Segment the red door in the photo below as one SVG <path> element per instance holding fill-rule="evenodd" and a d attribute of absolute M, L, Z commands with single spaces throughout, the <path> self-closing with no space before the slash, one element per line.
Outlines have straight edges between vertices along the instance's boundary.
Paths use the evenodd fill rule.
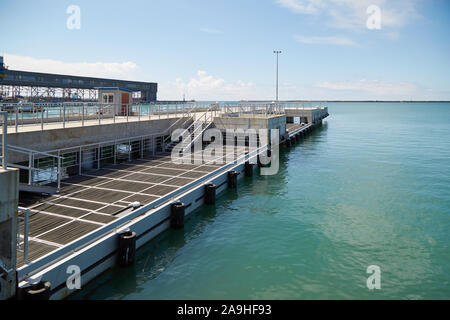
<path fill-rule="evenodd" d="M 127 111 L 128 109 L 129 111 L 129 93 L 122 93 L 122 106 L 121 110 L 122 115 L 126 116 L 128 114 Z"/>

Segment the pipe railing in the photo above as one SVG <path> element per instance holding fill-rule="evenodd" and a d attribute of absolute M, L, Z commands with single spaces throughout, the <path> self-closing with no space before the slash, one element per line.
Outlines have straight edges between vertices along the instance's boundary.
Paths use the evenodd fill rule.
<path fill-rule="evenodd" d="M 10 167 L 16 168 L 28 171 L 28 180 L 27 184 L 31 186 L 34 185 L 38 185 L 40 184 L 35 182 L 35 172 L 41 172 L 45 175 L 49 175 L 49 167 L 51 171 L 50 178 L 43 179 L 44 182 L 48 180 L 52 182 L 55 181 L 57 184 L 56 190 L 58 193 L 60 189 L 61 179 L 61 158 L 59 155 L 55 155 L 48 152 L 43 152 L 21 147 L 16 146 L 8 145 L 8 153 L 18 153 L 25 156 L 28 160 L 28 166 L 10 163 L 8 163 L 9 168 Z M 53 178 L 54 172 L 56 169 L 56 178 Z"/>
<path fill-rule="evenodd" d="M 176 128 L 177 125 L 179 127 L 177 128 L 183 128 L 192 116 L 192 113 L 196 111 L 194 110 L 198 107 L 194 105 L 192 105 L 190 109 L 189 107 L 186 111 L 183 104 L 183 107 L 182 112 L 183 110 L 182 116 L 167 129 L 168 136 L 164 139 L 163 143 L 165 144 L 171 139 L 172 129 L 172 128 Z M 183 122 L 181 125 L 178 125 L 182 120 Z M 183 118 L 184 119 L 186 120 L 183 121 Z"/>
<path fill-rule="evenodd" d="M 3 170 L 7 170 L 7 154 L 8 150 L 7 141 L 7 132 L 8 114 L 6 111 L 2 111 L 1 113 L 0 111 L 0 115 L 3 119 L 2 130 L 2 153 L 0 157 L 2 164 L 2 166 Z"/>
<path fill-rule="evenodd" d="M 259 103 L 242 102 L 235 104 L 224 104 L 224 113 L 231 116 L 252 115 L 258 115 L 263 114 L 261 115 L 284 114 L 284 105 L 277 103 Z"/>
<path fill-rule="evenodd" d="M 24 227 L 23 234 L 23 246 L 22 248 L 22 243 L 20 235 L 20 230 L 18 226 L 17 230 L 17 251 L 21 252 L 23 253 L 24 265 L 27 265 L 29 262 L 28 251 L 29 253 L 29 221 L 30 209 L 19 207 L 18 208 L 18 214 L 22 213 L 24 215 L 22 216 L 18 215 L 18 222 L 23 222 Z"/>
<path fill-rule="evenodd" d="M 194 119 L 193 123 L 178 136 L 183 137 L 194 134 L 194 138 L 195 138 L 195 134 L 198 129 L 199 128 L 203 128 L 203 123 L 207 123 L 208 119 L 212 119 L 209 121 L 212 121 L 213 114 L 216 113 L 216 108 L 215 104 L 213 104 L 209 106 L 209 107 L 198 119 Z M 192 140 L 184 149 L 183 147 L 183 152 L 191 145 L 194 140 Z M 207 118 L 207 114 L 211 115 Z M 200 132 L 202 133 L 205 129 L 204 129 Z M 193 129 L 193 131 L 190 130 Z M 204 119 L 203 121 L 201 120 Z M 209 126 L 208 124 L 207 127 Z"/>
<path fill-rule="evenodd" d="M 15 127 L 17 133 L 19 128 L 29 125 L 40 125 L 40 129 L 42 130 L 51 125 L 62 125 L 63 128 L 72 123 L 77 123 L 83 127 L 88 124 L 96 124 L 109 123 L 150 120 L 154 118 L 160 119 L 176 117 L 187 108 L 194 109 L 199 107 L 190 103 L 174 104 L 137 104 L 89 103 L 85 102 L 81 103 L 24 103 L 22 104 L 0 103 L 0 111 L 6 111 L 11 115 L 7 125 Z"/>
<path fill-rule="evenodd" d="M 216 110 L 213 110 L 213 106 L 211 106 L 198 120 L 193 123 L 194 127 L 194 131 L 191 133 L 193 136 L 191 140 L 189 141 L 188 145 L 183 148 L 182 152 L 184 153 L 192 147 L 192 146 L 199 137 L 201 137 L 204 131 L 209 128 L 213 120 L 213 112 Z"/>

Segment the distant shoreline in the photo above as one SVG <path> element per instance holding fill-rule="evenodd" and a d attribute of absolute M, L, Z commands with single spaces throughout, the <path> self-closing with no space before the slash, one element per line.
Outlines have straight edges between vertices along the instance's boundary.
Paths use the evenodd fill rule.
<path fill-rule="evenodd" d="M 331 102 L 339 102 L 362 103 L 360 102 L 369 103 L 373 103 L 371 102 L 380 103 L 450 103 L 450 101 L 444 101 L 446 100 L 440 101 L 436 100 L 428 101 L 415 100 L 411 101 L 397 100 L 281 100 L 278 102 L 324 102 L 322 103 Z M 240 102 L 271 102 L 273 101 L 267 100 L 243 100 Z"/>

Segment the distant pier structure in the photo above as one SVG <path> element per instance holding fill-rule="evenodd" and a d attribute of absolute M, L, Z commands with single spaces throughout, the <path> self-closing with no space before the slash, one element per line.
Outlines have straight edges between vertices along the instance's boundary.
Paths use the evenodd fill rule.
<path fill-rule="evenodd" d="M 16 101 L 20 99 L 27 99 L 33 101 L 71 101 L 75 100 L 82 101 L 98 101 L 98 87 L 118 87 L 126 89 L 133 93 L 133 98 L 146 102 L 156 101 L 157 97 L 157 83 L 120 80 L 88 77 L 34 72 L 11 70 L 6 67 L 4 63 L 4 58 L 0 55 L 0 100 L 7 101 Z"/>

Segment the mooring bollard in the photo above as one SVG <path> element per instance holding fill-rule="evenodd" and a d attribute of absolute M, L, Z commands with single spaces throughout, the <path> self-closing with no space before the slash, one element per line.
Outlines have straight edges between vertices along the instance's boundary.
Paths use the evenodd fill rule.
<path fill-rule="evenodd" d="M 233 189 L 237 188 L 237 178 L 238 174 L 235 170 L 228 172 L 228 188 L 232 188 Z"/>
<path fill-rule="evenodd" d="M 18 300 L 50 300 L 51 283 L 47 281 L 42 281 L 40 282 L 23 288 L 19 288 L 17 295 Z"/>
<path fill-rule="evenodd" d="M 245 164 L 244 170 L 246 178 L 247 177 L 252 177 L 253 175 L 253 164 L 252 164 L 247 161 Z"/>
<path fill-rule="evenodd" d="M 205 186 L 205 204 L 208 205 L 214 205 L 216 200 L 216 185 L 214 184 L 209 184 Z"/>
<path fill-rule="evenodd" d="M 182 202 L 172 203 L 171 209 L 170 224 L 172 229 L 180 229 L 184 228 L 185 204 L 181 203 Z"/>
<path fill-rule="evenodd" d="M 136 245 L 136 232 L 126 231 L 128 232 L 119 233 L 118 256 L 118 265 L 124 267 L 129 266 L 133 264 L 135 259 Z"/>

